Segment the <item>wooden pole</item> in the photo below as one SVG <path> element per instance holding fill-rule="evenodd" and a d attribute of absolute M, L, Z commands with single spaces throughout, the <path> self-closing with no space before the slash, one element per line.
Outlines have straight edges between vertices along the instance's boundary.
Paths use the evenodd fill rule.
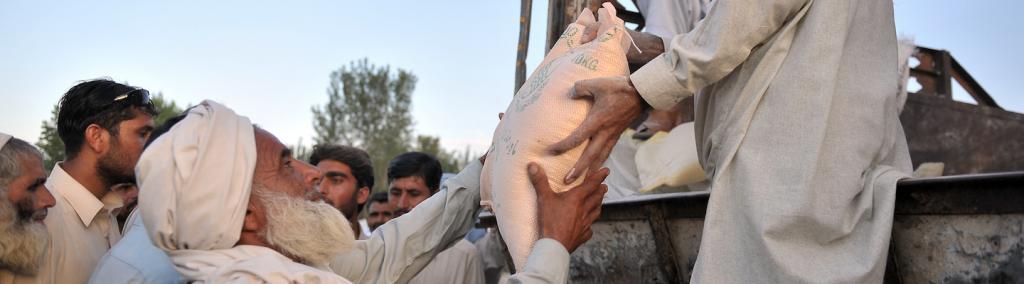
<path fill-rule="evenodd" d="M 525 83 L 526 75 L 526 68 L 525 61 L 527 57 L 528 51 L 531 21 L 532 0 L 522 0 L 521 3 L 520 28 L 519 39 L 517 50 L 516 68 L 515 79 L 514 94 L 518 92 L 519 88 Z"/>

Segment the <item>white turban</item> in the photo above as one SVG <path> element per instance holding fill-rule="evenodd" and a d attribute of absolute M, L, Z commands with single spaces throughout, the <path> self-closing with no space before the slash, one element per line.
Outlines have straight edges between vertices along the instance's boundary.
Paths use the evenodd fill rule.
<path fill-rule="evenodd" d="M 172 257 L 190 251 L 206 251 L 232 248 L 238 242 L 249 200 L 253 176 L 257 158 L 254 129 L 248 118 L 239 115 L 223 105 L 207 100 L 190 110 L 185 118 L 151 144 L 143 153 L 136 167 L 136 174 L 140 190 L 138 206 L 147 232 L 156 246 L 170 253 Z"/>
<path fill-rule="evenodd" d="M 6 144 L 6 143 L 12 139 L 12 136 L 2 132 L 0 132 L 0 149 L 2 149 Z"/>

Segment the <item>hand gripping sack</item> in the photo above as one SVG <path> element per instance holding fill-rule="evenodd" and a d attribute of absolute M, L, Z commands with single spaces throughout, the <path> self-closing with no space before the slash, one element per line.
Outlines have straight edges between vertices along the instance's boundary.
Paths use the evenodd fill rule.
<path fill-rule="evenodd" d="M 481 175 L 481 204 L 495 213 L 499 229 L 512 257 L 516 269 L 521 271 L 536 240 L 540 237 L 537 219 L 536 194 L 527 174 L 528 162 L 538 162 L 546 171 L 553 191 L 563 192 L 581 183 L 582 177 L 570 185 L 565 185 L 562 180 L 581 155 L 586 143 L 561 155 L 553 156 L 546 151 L 547 147 L 566 137 L 582 123 L 591 105 L 591 101 L 570 99 L 571 91 L 576 81 L 609 76 L 625 76 L 629 74 L 625 53 L 632 42 L 623 26 L 623 21 L 616 17 L 614 8 L 608 3 L 598 11 L 598 21 L 587 9 L 570 25 L 517 93 L 494 132 L 491 148 Z"/>

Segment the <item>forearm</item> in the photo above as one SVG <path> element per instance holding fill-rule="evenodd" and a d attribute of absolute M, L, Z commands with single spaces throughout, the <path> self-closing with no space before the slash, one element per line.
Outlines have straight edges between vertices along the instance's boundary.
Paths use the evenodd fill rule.
<path fill-rule="evenodd" d="M 757 0 L 724 0 L 716 2 L 715 6 L 697 28 L 686 34 L 676 35 L 666 47 L 665 52 L 652 59 L 629 77 L 641 96 L 654 108 L 666 110 L 703 88 L 716 82 L 730 73 L 738 66 L 744 62 L 755 48 L 769 39 L 795 14 L 808 3 L 804 0 L 761 1 Z"/>

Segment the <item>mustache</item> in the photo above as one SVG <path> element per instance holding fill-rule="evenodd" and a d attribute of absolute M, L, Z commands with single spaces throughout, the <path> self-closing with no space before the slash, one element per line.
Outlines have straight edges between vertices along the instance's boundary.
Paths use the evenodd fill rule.
<path fill-rule="evenodd" d="M 43 209 L 37 210 L 33 213 L 30 220 L 36 220 L 41 221 L 45 219 L 48 215 L 48 209 L 44 208 Z"/>
<path fill-rule="evenodd" d="M 35 210 L 32 208 L 36 198 L 27 198 L 19 202 L 15 206 L 17 213 L 17 218 L 19 222 L 30 222 L 34 220 L 43 220 L 47 216 L 48 212 L 46 208 Z"/>

